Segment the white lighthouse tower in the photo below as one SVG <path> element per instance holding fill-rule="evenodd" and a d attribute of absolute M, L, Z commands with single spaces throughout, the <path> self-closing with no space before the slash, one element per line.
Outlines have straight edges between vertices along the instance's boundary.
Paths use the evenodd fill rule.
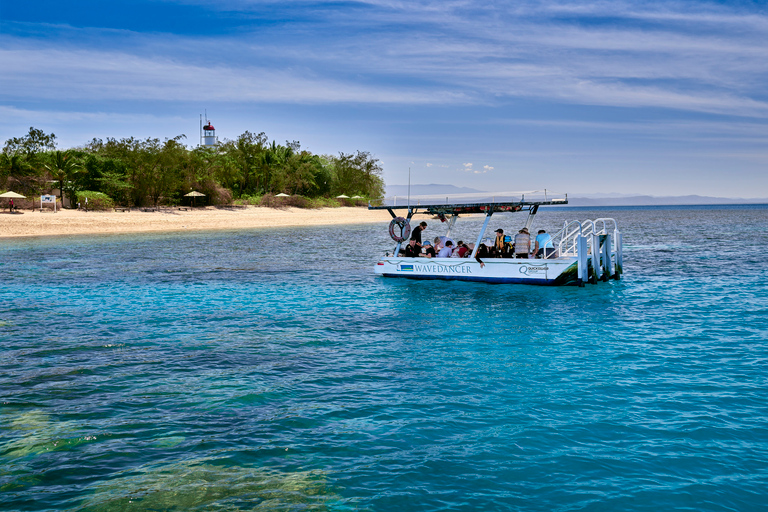
<path fill-rule="evenodd" d="M 217 138 L 215 134 L 215 129 L 210 120 L 208 120 L 206 114 L 206 123 L 204 126 L 201 115 L 201 146 L 208 147 L 214 147 L 218 144 Z"/>

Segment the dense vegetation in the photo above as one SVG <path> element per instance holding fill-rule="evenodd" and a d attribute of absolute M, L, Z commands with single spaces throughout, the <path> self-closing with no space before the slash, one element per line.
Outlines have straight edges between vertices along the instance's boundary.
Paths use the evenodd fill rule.
<path fill-rule="evenodd" d="M 195 190 L 206 195 L 197 204 L 218 204 L 245 203 L 274 205 L 274 194 L 283 193 L 306 199 L 293 204 L 308 206 L 320 204 L 338 195 L 359 196 L 374 202 L 382 199 L 384 187 L 381 163 L 367 152 L 341 153 L 337 156 L 317 155 L 301 149 L 298 140 L 282 145 L 268 141 L 264 133 L 254 134 L 247 131 L 234 140 L 226 140 L 214 148 L 200 147 L 190 149 L 183 142 L 183 135 L 162 141 L 155 138 L 94 139 L 82 147 L 60 150 L 56 148 L 56 136 L 31 127 L 27 135 L 7 140 L 0 156 L 0 189 L 10 190 L 33 197 L 57 187 L 74 205 L 83 191 L 98 193 L 106 204 L 136 206 L 181 203 L 185 194 Z"/>

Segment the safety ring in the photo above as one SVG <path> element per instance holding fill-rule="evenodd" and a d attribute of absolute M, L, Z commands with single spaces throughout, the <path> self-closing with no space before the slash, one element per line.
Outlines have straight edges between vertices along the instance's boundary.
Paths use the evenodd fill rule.
<path fill-rule="evenodd" d="M 402 217 L 395 217 L 391 222 L 389 226 L 389 233 L 391 237 L 394 241 L 399 242 L 405 241 L 409 237 L 411 230 L 409 220 Z"/>

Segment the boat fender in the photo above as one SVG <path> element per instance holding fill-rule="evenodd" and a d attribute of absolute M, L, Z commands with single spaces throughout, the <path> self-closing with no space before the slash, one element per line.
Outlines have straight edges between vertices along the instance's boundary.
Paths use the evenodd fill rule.
<path fill-rule="evenodd" d="M 407 240 L 411 232 L 411 228 L 409 222 L 409 220 L 402 217 L 395 217 L 391 222 L 389 226 L 389 232 L 392 239 L 397 242 L 401 242 Z"/>

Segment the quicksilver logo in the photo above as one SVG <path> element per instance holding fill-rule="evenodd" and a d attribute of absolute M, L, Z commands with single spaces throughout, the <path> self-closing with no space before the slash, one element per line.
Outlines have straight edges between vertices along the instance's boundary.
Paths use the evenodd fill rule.
<path fill-rule="evenodd" d="M 528 275 L 529 271 L 531 273 L 537 273 L 543 271 L 547 271 L 548 269 L 547 265 L 541 266 L 535 266 L 521 265 L 519 268 L 519 272 L 525 275 Z"/>

